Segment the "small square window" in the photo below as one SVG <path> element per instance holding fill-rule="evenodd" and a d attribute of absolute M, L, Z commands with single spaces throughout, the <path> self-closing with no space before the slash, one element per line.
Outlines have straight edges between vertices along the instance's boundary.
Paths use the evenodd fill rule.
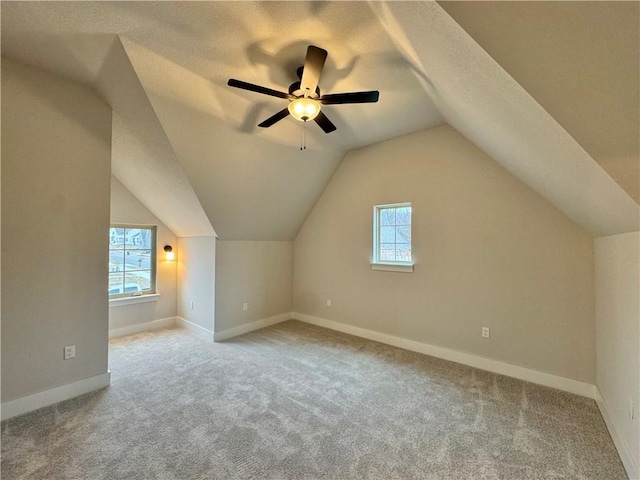
<path fill-rule="evenodd" d="M 412 265 L 411 214 L 412 210 L 411 203 L 398 203 L 400 204 L 380 205 L 374 206 L 374 218 L 373 223 L 374 227 L 373 238 L 373 264 L 379 264 L 401 265 L 408 266 Z"/>

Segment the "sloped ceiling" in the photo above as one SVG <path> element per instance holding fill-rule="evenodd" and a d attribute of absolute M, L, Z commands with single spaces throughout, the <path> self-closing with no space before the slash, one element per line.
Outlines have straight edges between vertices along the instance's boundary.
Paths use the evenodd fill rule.
<path fill-rule="evenodd" d="M 428 2 L 90 2 L 2 2 L 2 53 L 90 84 L 109 101 L 116 114 L 122 158 L 113 173 L 169 227 L 183 217 L 180 235 L 198 234 L 201 224 L 200 208 L 221 239 L 292 240 L 347 150 L 448 122 L 593 234 L 613 233 L 637 229 L 638 207 L 595 163 L 591 157 L 437 4 Z M 380 89 L 379 104 L 330 106 L 325 111 L 339 129 L 326 136 L 313 124 L 307 127 L 307 151 L 300 152 L 301 124 L 289 118 L 266 130 L 255 125 L 284 107 L 282 100 L 226 87 L 226 80 L 232 77 L 284 91 L 295 78 L 295 69 L 302 64 L 309 43 L 328 49 L 329 57 L 319 85 L 325 93 Z M 172 183 L 192 189 L 193 218 L 185 225 L 183 211 L 168 206 Z M 510 125 L 514 108 L 526 121 Z M 554 167 L 550 151 L 561 158 Z M 184 200 L 190 194 L 182 188 Z"/>
<path fill-rule="evenodd" d="M 575 221 L 596 236 L 638 231 L 640 222 L 640 207 L 541 106 L 438 5 L 432 2 L 385 2 L 372 4 L 381 22 L 392 35 L 398 46 L 412 63 L 414 70 L 447 122 L 498 162 Z"/>
<path fill-rule="evenodd" d="M 118 105 L 118 110 L 113 112 L 112 133 L 112 172 L 128 189 L 134 189 L 139 200 L 161 214 L 164 223 L 178 236 L 215 236 L 215 232 L 171 146 L 164 133 L 163 127 L 158 120 L 139 80 L 132 68 L 128 57 L 119 39 L 116 38 L 95 84 L 104 97 L 111 105 Z"/>
<path fill-rule="evenodd" d="M 366 3 L 270 2 L 73 2 L 15 3 L 2 5 L 2 53 L 94 85 L 99 84 L 108 50 L 93 38 L 117 34 L 177 158 L 215 230 L 221 239 L 292 240 L 347 150 L 444 123 L 441 116 Z M 229 88 L 225 83 L 232 77 L 284 91 L 296 79 L 295 70 L 303 63 L 308 44 L 317 44 L 330 52 L 320 83 L 324 93 L 378 89 L 382 93 L 378 104 L 330 106 L 324 110 L 339 129 L 327 136 L 313 123 L 307 127 L 307 150 L 300 152 L 301 123 L 289 118 L 268 129 L 256 128 L 257 123 L 285 107 L 282 100 Z M 153 201 L 142 201 L 168 225 L 172 223 Z M 116 113 L 128 109 L 125 97 L 122 103 L 113 94 L 109 100 Z M 147 188 L 137 186 L 116 172 L 116 176 L 136 195 Z M 130 76 L 121 65 L 109 76 L 112 81 Z"/>
<path fill-rule="evenodd" d="M 530 1 L 506 2 L 440 1 L 440 5 L 546 110 L 551 114 L 627 193 L 640 203 L 640 75 L 640 2 L 627 1 L 585 2 L 552 2 Z"/>

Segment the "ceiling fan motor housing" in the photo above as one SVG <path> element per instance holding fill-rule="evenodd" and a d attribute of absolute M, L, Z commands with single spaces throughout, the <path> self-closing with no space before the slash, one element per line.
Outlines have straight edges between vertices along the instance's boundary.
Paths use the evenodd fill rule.
<path fill-rule="evenodd" d="M 302 82 L 298 81 L 293 83 L 289 86 L 289 93 L 297 97 L 303 97 L 305 92 L 301 88 L 301 83 Z M 315 90 L 315 95 L 309 95 L 309 98 L 318 99 L 321 97 L 321 91 L 318 85 Z"/>

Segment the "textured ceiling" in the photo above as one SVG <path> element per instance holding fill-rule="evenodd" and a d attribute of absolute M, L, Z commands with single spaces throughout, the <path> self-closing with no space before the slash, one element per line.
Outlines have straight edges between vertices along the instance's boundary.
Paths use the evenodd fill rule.
<path fill-rule="evenodd" d="M 638 206 L 606 175 L 572 137 L 435 2 L 2 2 L 2 54 L 91 84 L 114 108 L 114 174 L 152 211 L 180 236 L 212 234 L 211 224 L 221 239 L 287 240 L 293 238 L 347 150 L 437 125 L 446 121 L 573 219 L 597 235 L 637 229 Z M 324 93 L 380 89 L 379 104 L 328 106 L 324 110 L 339 129 L 326 136 L 314 123 L 307 127 L 308 150 L 300 152 L 301 124 L 289 117 L 267 130 L 255 127 L 258 122 L 283 108 L 283 100 L 230 88 L 225 83 L 231 77 L 283 91 L 295 79 L 295 69 L 302 64 L 309 43 L 330 51 L 320 84 Z"/>
<path fill-rule="evenodd" d="M 503 166 L 566 214 L 570 218 L 598 236 L 639 230 L 640 210 L 638 205 L 539 104 L 438 5 L 432 2 L 385 2 L 372 4 L 381 22 L 390 33 L 412 64 L 417 76 L 423 80 L 425 88 L 447 122 Z"/>
<path fill-rule="evenodd" d="M 119 75 L 104 71 L 110 52 L 110 36 L 117 34 L 170 145 L 217 234 L 223 239 L 292 239 L 347 150 L 444 123 L 442 118 L 401 54 L 365 2 L 268 2 L 42 2 L 2 3 L 2 53 L 96 86 L 107 97 L 116 112 L 131 110 L 128 97 L 106 94 L 110 88 L 102 79 L 106 74 L 114 82 Z M 257 123 L 286 106 L 283 100 L 229 88 L 225 82 L 232 77 L 284 91 L 296 78 L 295 69 L 303 63 L 308 44 L 315 44 L 330 52 L 319 84 L 325 93 L 380 89 L 380 100 L 377 104 L 328 106 L 323 110 L 339 129 L 327 136 L 314 124 L 307 126 L 307 151 L 299 151 L 302 125 L 289 117 L 269 129 L 256 128 Z M 113 169 L 118 178 L 137 195 L 149 188 L 126 179 L 127 168 Z M 144 202 L 164 222 L 163 209 L 145 194 Z M 126 90 L 136 89 L 125 66 L 113 66 L 128 83 Z"/>
<path fill-rule="evenodd" d="M 533 2 L 527 1 L 509 2 L 445 1 L 439 3 L 515 80 L 573 136 L 576 140 L 636 201 L 640 203 L 640 44 L 640 3 L 616 1 L 595 2 Z"/>

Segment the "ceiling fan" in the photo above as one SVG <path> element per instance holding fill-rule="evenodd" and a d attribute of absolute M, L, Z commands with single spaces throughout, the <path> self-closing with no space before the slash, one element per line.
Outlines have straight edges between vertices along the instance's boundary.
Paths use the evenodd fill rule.
<path fill-rule="evenodd" d="M 359 103 L 374 103 L 378 101 L 379 95 L 378 91 L 353 92 L 322 95 L 318 83 L 327 55 L 327 51 L 311 44 L 308 48 L 304 65 L 297 69 L 297 75 L 300 80 L 293 83 L 289 86 L 288 93 L 282 92 L 261 86 L 234 79 L 228 79 L 228 85 L 234 87 L 276 97 L 288 100 L 290 102 L 288 106 L 279 112 L 260 123 L 259 127 L 267 128 L 291 114 L 296 119 L 303 122 L 314 120 L 326 134 L 336 130 L 336 127 L 321 110 L 322 105 L 352 104 Z"/>

